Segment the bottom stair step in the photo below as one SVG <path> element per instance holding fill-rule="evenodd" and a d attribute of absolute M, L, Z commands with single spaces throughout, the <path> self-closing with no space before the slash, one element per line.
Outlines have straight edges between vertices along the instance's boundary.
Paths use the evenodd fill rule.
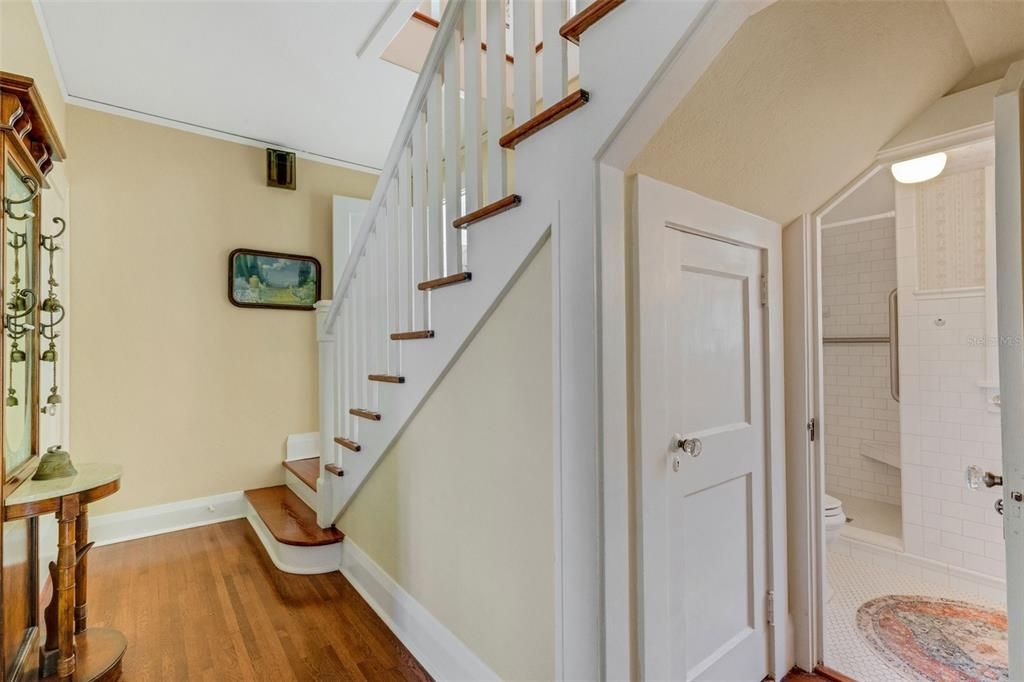
<path fill-rule="evenodd" d="M 323 529 L 317 525 L 316 514 L 297 495 L 283 485 L 245 491 L 245 496 L 275 539 L 282 544 L 297 546 L 318 546 L 334 544 L 343 541 L 344 535 L 334 527 Z"/>

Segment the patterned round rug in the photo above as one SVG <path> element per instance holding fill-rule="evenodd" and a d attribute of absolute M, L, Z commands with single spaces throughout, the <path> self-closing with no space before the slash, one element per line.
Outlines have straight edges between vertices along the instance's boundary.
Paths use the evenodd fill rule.
<path fill-rule="evenodd" d="M 939 682 L 986 680 L 1008 680 L 1007 659 L 1007 616 L 1004 612 L 964 602 L 921 596 L 886 595 L 867 602 L 858 609 L 857 618 L 858 627 L 875 651 L 896 669 L 906 672 L 914 678 Z"/>

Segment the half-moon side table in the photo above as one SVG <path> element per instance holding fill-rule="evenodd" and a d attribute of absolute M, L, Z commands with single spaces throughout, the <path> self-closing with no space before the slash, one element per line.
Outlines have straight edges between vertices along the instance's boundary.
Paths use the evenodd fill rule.
<path fill-rule="evenodd" d="M 87 584 L 87 554 L 92 545 L 88 540 L 88 505 L 119 491 L 122 471 L 118 464 L 84 463 L 75 465 L 79 472 L 74 476 L 43 481 L 27 480 L 5 499 L 4 520 L 9 521 L 55 513 L 58 524 L 58 560 L 50 565 L 50 574 L 54 584 L 53 598 L 45 610 L 46 637 L 41 656 L 40 674 L 45 679 L 68 680 L 86 682 L 111 681 L 120 677 L 122 659 L 127 647 L 127 640 L 121 632 L 108 628 L 87 628 L 86 620 Z"/>

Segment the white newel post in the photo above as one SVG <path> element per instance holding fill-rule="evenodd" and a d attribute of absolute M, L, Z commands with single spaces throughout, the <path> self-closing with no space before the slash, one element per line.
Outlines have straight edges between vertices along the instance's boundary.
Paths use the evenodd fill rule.
<path fill-rule="evenodd" d="M 316 303 L 316 317 L 319 359 L 319 419 L 320 463 L 317 490 L 317 522 L 320 527 L 325 528 L 332 526 L 333 494 L 332 476 L 325 475 L 324 465 L 332 463 L 342 466 L 340 454 L 334 443 L 335 387 L 337 376 L 335 369 L 335 337 L 327 325 L 327 318 L 331 305 L 331 300 L 324 300 Z"/>

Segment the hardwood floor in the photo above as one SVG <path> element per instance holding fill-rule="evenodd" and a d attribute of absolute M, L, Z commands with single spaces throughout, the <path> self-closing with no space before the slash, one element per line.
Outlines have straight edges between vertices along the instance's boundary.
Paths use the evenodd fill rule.
<path fill-rule="evenodd" d="M 283 574 L 272 565 L 247 521 L 243 519 L 97 548 L 90 553 L 89 625 L 117 627 L 129 638 L 123 677 L 126 682 L 157 680 L 179 681 L 273 680 L 431 680 L 428 675 L 340 573 L 306 576 Z"/>

